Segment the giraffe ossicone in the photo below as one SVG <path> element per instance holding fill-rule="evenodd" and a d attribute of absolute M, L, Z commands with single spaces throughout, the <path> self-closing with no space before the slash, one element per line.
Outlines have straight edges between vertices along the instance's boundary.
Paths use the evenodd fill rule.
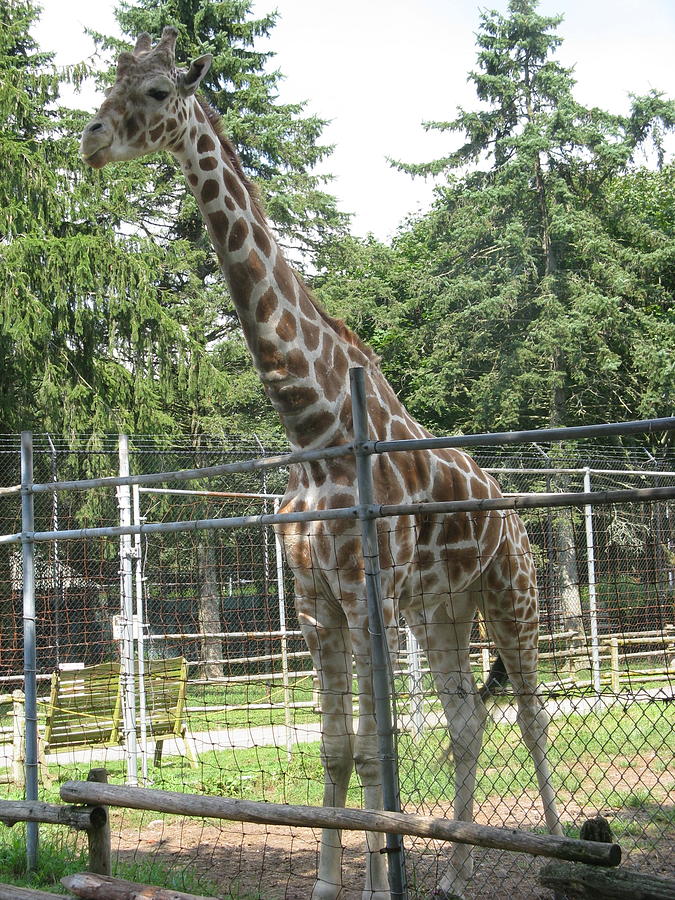
<path fill-rule="evenodd" d="M 175 66 L 176 29 L 167 27 L 154 47 L 148 33 L 139 36 L 134 51 L 120 54 L 116 78 L 95 118 L 85 128 L 80 149 L 84 160 L 94 168 L 168 149 L 179 163 L 198 204 L 232 296 L 255 367 L 294 449 L 343 444 L 353 439 L 348 370 L 352 365 L 365 368 L 370 432 L 377 439 L 423 438 L 430 435 L 406 411 L 383 375 L 371 350 L 342 323 L 326 314 L 285 259 L 233 147 L 222 130 L 219 116 L 195 93 L 210 69 L 211 56 L 200 56 L 183 71 Z M 418 515 L 378 522 L 385 620 L 391 656 L 397 652 L 397 624 L 401 613 L 424 649 L 447 720 L 455 764 L 454 817 L 472 820 L 476 771 L 486 715 L 469 664 L 469 639 L 476 610 L 480 610 L 514 688 L 522 736 L 533 758 L 547 827 L 561 835 L 547 755 L 547 717 L 537 694 L 538 625 L 536 575 L 527 535 L 521 520 L 513 512 L 497 511 L 447 515 Z M 372 688 L 366 601 L 358 522 L 335 520 L 282 525 L 278 528 L 295 581 L 296 610 L 321 686 L 324 805 L 344 806 L 354 764 L 362 782 L 366 807 L 381 808 L 382 800 Z M 461 451 L 441 450 L 374 457 L 373 470 L 377 503 L 500 497 L 497 483 Z M 354 462 L 344 459 L 301 464 L 292 469 L 281 512 L 351 506 L 356 502 Z M 343 895 L 340 832 L 326 829 L 322 835 L 318 874 L 312 893 L 313 900 L 336 900 Z M 465 896 L 472 872 L 472 848 L 453 843 L 436 896 Z M 368 834 L 363 900 L 390 900 L 381 834 Z M 353 665 L 358 683 L 358 726 L 355 733 L 352 708 Z"/>

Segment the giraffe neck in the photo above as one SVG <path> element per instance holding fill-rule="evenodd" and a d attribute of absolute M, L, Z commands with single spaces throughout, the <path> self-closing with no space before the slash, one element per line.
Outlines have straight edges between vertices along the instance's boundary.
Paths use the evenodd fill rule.
<path fill-rule="evenodd" d="M 351 439 L 351 406 L 349 401 L 347 371 L 351 365 L 368 365 L 372 355 L 343 324 L 326 315 L 313 303 L 310 292 L 287 263 L 244 176 L 234 152 L 221 137 L 200 104 L 195 99 L 183 141 L 173 150 L 200 208 L 223 273 L 228 283 L 249 350 L 266 392 L 281 419 L 291 444 L 301 448 L 341 443 Z"/>

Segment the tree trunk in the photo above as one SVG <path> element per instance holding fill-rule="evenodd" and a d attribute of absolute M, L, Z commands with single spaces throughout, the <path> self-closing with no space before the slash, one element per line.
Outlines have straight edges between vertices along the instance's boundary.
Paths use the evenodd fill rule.
<path fill-rule="evenodd" d="M 201 636 L 201 655 L 204 677 L 210 679 L 223 678 L 223 643 L 221 638 L 212 636 L 223 631 L 220 612 L 220 592 L 218 580 L 216 553 L 213 533 L 207 530 L 200 533 L 197 549 L 197 558 L 198 580 L 200 593 L 199 600 L 199 628 Z"/>

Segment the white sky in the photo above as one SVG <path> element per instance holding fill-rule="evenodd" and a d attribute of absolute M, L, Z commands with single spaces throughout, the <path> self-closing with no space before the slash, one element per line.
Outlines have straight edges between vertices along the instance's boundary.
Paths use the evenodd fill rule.
<path fill-rule="evenodd" d="M 467 0 L 254 0 L 254 12 L 261 15 L 276 8 L 280 15 L 268 47 L 276 52 L 275 66 L 284 74 L 280 97 L 284 102 L 308 101 L 306 111 L 332 121 L 324 133 L 324 143 L 335 143 L 335 151 L 324 167 L 336 177 L 329 189 L 337 195 L 342 209 L 354 213 L 353 230 L 360 235 L 371 231 L 380 239 L 388 239 L 408 214 L 428 207 L 432 194 L 432 184 L 394 171 L 385 160 L 389 156 L 411 162 L 427 161 L 446 153 L 453 137 L 424 132 L 421 121 L 452 119 L 459 104 L 472 109 L 476 98 L 465 77 L 476 61 L 475 35 L 479 24 L 479 8 L 506 10 L 508 0 L 488 0 L 483 5 Z M 675 97 L 675 81 L 671 52 L 675 41 L 675 4 L 670 0 L 540 0 L 539 12 L 544 15 L 564 14 L 564 20 L 557 30 L 564 41 L 557 58 L 565 65 L 575 65 L 577 100 L 615 112 L 627 112 L 629 93 L 642 94 L 653 88 Z M 44 12 L 34 34 L 42 49 L 56 51 L 56 64 L 75 63 L 91 53 L 94 47 L 83 32 L 85 26 L 107 33 L 117 33 L 112 0 L 41 0 Z M 89 92 L 75 102 L 83 108 L 98 106 L 97 98 Z"/>

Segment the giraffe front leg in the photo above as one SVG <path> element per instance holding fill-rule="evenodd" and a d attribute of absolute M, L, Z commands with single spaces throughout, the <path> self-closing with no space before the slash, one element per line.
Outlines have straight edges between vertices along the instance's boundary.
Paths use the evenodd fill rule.
<path fill-rule="evenodd" d="M 322 760 L 324 771 L 324 785 L 323 806 L 342 807 L 346 805 L 347 792 L 353 766 L 353 735 L 344 733 L 345 720 L 344 715 L 338 717 L 323 712 Z M 311 896 L 312 900 L 338 900 L 343 896 L 342 879 L 342 848 L 341 831 L 334 829 L 322 829 L 317 879 Z"/>
<path fill-rule="evenodd" d="M 382 809 L 383 803 L 381 764 L 378 750 L 377 727 L 373 706 L 370 658 L 355 657 L 359 688 L 359 715 L 354 758 L 356 769 L 362 784 L 364 796 L 364 806 L 368 809 Z M 390 900 L 390 894 L 386 855 L 382 852 L 386 842 L 385 834 L 366 832 L 366 871 L 362 900 Z"/>
<path fill-rule="evenodd" d="M 321 606 L 320 614 L 316 601 L 296 596 L 296 606 L 304 638 L 308 646 L 319 681 L 321 710 L 321 756 L 324 773 L 323 805 L 344 808 L 353 766 L 354 747 L 352 697 L 352 658 L 350 641 L 344 618 L 332 605 Z M 342 877 L 342 850 L 341 831 L 333 829 L 323 829 L 321 839 L 317 878 L 311 896 L 311 900 L 339 900 L 343 896 Z"/>

